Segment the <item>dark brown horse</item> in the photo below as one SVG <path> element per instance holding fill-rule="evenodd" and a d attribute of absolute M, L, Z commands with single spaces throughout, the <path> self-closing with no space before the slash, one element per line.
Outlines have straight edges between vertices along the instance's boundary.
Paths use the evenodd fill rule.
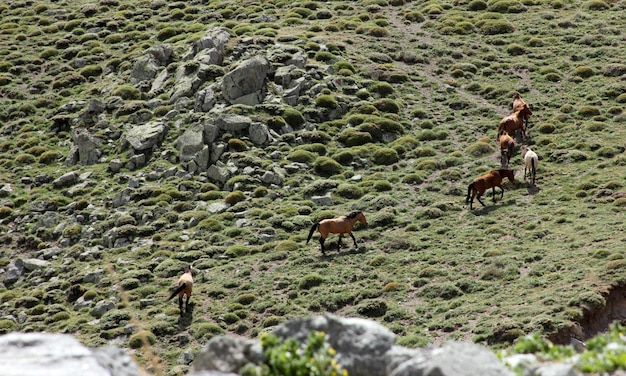
<path fill-rule="evenodd" d="M 468 193 L 466 199 L 466 206 L 468 202 L 471 210 L 474 197 L 484 206 L 486 205 L 479 198 L 490 188 L 492 188 L 493 199 L 494 203 L 496 202 L 495 193 L 495 186 L 501 189 L 501 200 L 503 197 L 504 190 L 502 186 L 502 180 L 506 177 L 515 185 L 513 170 L 502 168 L 489 171 L 489 172 L 474 179 L 472 183 L 469 184 L 468 189 Z"/>
<path fill-rule="evenodd" d="M 180 313 L 182 316 L 183 310 L 182 306 L 183 302 L 183 296 L 187 296 L 186 297 L 185 311 L 188 312 L 189 308 L 189 302 L 192 291 L 193 286 L 193 282 L 192 269 L 191 265 L 187 265 L 184 273 L 180 277 L 177 284 L 177 288 L 173 291 L 168 299 L 168 301 L 178 294 L 178 298 Z"/>
<path fill-rule="evenodd" d="M 337 250 L 341 249 L 341 242 L 343 234 L 348 233 L 352 239 L 356 248 L 357 246 L 356 240 L 352 232 L 353 227 L 356 221 L 358 221 L 367 227 L 367 221 L 362 211 L 355 211 L 347 215 L 330 219 L 325 219 L 314 224 L 311 228 L 306 242 L 307 245 L 316 229 L 320 232 L 320 238 L 319 240 L 321 247 L 322 254 L 325 255 L 324 243 L 330 233 L 335 233 L 339 234 L 339 239 L 337 245 Z"/>
<path fill-rule="evenodd" d="M 497 132 L 498 136 L 503 130 L 510 135 L 515 135 L 515 133 L 518 129 L 522 129 L 522 139 L 526 139 L 526 130 L 524 126 L 524 123 L 532 113 L 532 112 L 526 103 L 520 109 L 509 115 L 504 117 L 498 124 Z"/>
<path fill-rule="evenodd" d="M 501 163 L 502 167 L 508 167 L 509 163 L 514 151 L 515 145 L 513 138 L 507 133 L 504 131 L 499 132 L 499 139 L 501 154 Z"/>

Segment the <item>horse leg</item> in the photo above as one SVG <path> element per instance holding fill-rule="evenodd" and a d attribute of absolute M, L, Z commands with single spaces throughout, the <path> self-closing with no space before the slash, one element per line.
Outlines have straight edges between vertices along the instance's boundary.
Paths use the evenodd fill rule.
<path fill-rule="evenodd" d="M 190 295 L 187 295 L 186 299 L 185 308 L 185 312 L 189 313 L 189 305 Z"/>
<path fill-rule="evenodd" d="M 496 186 L 493 186 L 492 189 L 492 198 L 494 203 L 496 202 L 495 193 L 496 195 L 495 190 Z"/>
<path fill-rule="evenodd" d="M 325 251 L 324 246 L 325 238 L 324 238 L 320 236 L 319 240 L 321 247 L 321 251 L 323 255 L 325 255 Z"/>
<path fill-rule="evenodd" d="M 481 197 L 481 193 L 478 193 L 476 196 L 477 200 L 481 203 L 483 207 L 486 206 L 482 201 L 480 198 Z"/>
<path fill-rule="evenodd" d="M 499 187 L 501 191 L 501 199 L 502 201 L 503 197 L 504 190 L 501 185 L 498 185 L 498 189 Z M 494 186 L 494 190 L 495 192 L 495 188 Z"/>
<path fill-rule="evenodd" d="M 180 314 L 184 313 L 183 312 L 183 300 L 182 295 L 179 295 L 179 300 L 178 298 L 179 304 L 179 306 Z"/>
<path fill-rule="evenodd" d="M 353 234 L 352 233 L 351 231 L 349 234 L 351 237 L 354 243 L 354 247 L 357 248 L 357 243 L 355 238 Z"/>
<path fill-rule="evenodd" d="M 343 234 L 339 234 L 339 237 L 337 245 L 337 250 L 339 251 L 341 247 L 342 239 Z"/>

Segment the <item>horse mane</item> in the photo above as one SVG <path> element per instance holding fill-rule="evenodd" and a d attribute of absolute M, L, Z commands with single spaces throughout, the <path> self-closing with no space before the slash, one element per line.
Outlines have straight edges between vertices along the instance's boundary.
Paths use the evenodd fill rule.
<path fill-rule="evenodd" d="M 358 211 L 354 211 L 347 215 L 346 217 L 349 218 L 354 218 L 361 213 L 363 212 L 359 210 Z"/>

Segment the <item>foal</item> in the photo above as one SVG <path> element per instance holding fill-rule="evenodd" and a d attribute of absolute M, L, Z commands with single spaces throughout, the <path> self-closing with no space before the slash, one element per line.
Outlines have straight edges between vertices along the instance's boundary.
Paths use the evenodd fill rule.
<path fill-rule="evenodd" d="M 538 157 L 536 153 L 528 147 L 526 145 L 522 145 L 521 148 L 522 153 L 522 157 L 524 161 L 525 166 L 524 173 L 524 179 L 526 179 L 527 173 L 527 169 L 532 181 L 532 185 L 535 185 L 536 171 L 538 164 Z"/>
<path fill-rule="evenodd" d="M 187 265 L 184 274 L 181 275 L 178 281 L 176 290 L 174 290 L 168 299 L 168 301 L 178 294 L 178 299 L 180 312 L 181 316 L 183 312 L 182 306 L 183 302 L 183 296 L 186 296 L 185 312 L 188 312 L 189 308 L 189 300 L 192 292 L 193 284 L 192 268 L 191 265 Z"/>
<path fill-rule="evenodd" d="M 503 197 L 504 190 L 502 186 L 502 181 L 506 176 L 510 181 L 511 183 L 515 184 L 513 170 L 502 168 L 489 171 L 489 172 L 474 179 L 472 183 L 469 184 L 468 189 L 468 193 L 466 199 L 466 206 L 468 202 L 471 210 L 474 197 L 484 206 L 486 205 L 479 199 L 490 187 L 492 189 L 493 200 L 495 204 L 495 186 L 501 189 L 501 200 Z"/>

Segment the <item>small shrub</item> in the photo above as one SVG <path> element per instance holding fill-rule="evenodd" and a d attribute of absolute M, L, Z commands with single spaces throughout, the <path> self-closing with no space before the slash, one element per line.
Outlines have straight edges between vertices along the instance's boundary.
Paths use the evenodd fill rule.
<path fill-rule="evenodd" d="M 351 163 L 354 159 L 354 154 L 349 150 L 343 150 L 331 156 L 333 159 L 342 165 L 346 166 L 351 164 Z"/>
<path fill-rule="evenodd" d="M 15 158 L 15 162 L 20 165 L 29 165 L 35 163 L 36 160 L 34 156 L 30 154 L 24 153 L 20 153 L 22 154 L 18 154 Z"/>
<path fill-rule="evenodd" d="M 363 189 L 353 184 L 349 184 L 345 183 L 346 184 L 340 184 L 336 189 L 335 193 L 342 197 L 349 199 L 357 199 L 363 196 L 364 192 Z"/>
<path fill-rule="evenodd" d="M 384 112 L 390 113 L 394 113 L 395 114 L 399 112 L 401 108 L 397 101 L 387 98 L 382 98 L 374 103 L 374 107 L 375 106 L 377 110 Z"/>
<path fill-rule="evenodd" d="M 102 67 L 98 65 L 88 65 L 81 69 L 80 74 L 81 75 L 86 78 L 92 77 L 96 77 L 101 75 L 103 71 Z"/>
<path fill-rule="evenodd" d="M 305 123 L 305 119 L 301 113 L 301 112 L 293 108 L 289 107 L 283 111 L 283 112 L 281 116 L 289 125 L 295 128 L 300 126 L 304 124 Z"/>
<path fill-rule="evenodd" d="M 235 190 L 227 195 L 225 199 L 224 199 L 227 204 L 233 205 L 246 199 L 246 197 L 245 193 L 239 190 Z"/>
<path fill-rule="evenodd" d="M 7 334 L 16 330 L 17 329 L 17 325 L 13 320 L 7 319 L 0 319 L 0 334 Z"/>
<path fill-rule="evenodd" d="M 522 46 L 514 43 L 507 46 L 507 51 L 510 55 L 515 56 L 517 56 L 522 55 L 526 53 L 526 49 Z"/>
<path fill-rule="evenodd" d="M 574 71 L 574 75 L 580 77 L 584 78 L 588 78 L 594 75 L 595 73 L 594 69 L 592 67 L 586 66 L 579 66 L 581 67 L 577 67 Z"/>
<path fill-rule="evenodd" d="M 255 295 L 251 294 L 242 294 L 237 297 L 236 300 L 239 304 L 246 305 L 248 305 L 254 302 L 256 299 Z"/>
<path fill-rule="evenodd" d="M 584 7 L 590 10 L 599 11 L 605 10 L 610 8 L 609 4 L 607 3 L 603 0 L 590 0 L 584 4 Z"/>
<path fill-rule="evenodd" d="M 335 351 L 326 344 L 324 332 L 314 331 L 310 333 L 306 343 L 301 343 L 294 338 L 283 340 L 271 333 L 261 335 L 261 343 L 264 353 L 264 364 L 262 364 L 260 375 L 266 376 L 273 375 L 295 376 L 296 375 L 308 375 L 313 374 L 322 376 L 339 375 L 347 375 L 334 359 Z M 241 375 L 258 375 L 259 371 L 255 367 L 251 366 L 244 366 L 241 371 Z"/>
<path fill-rule="evenodd" d="M 217 335 L 221 335 L 225 333 L 224 329 L 222 329 L 218 324 L 205 322 L 199 324 L 194 328 L 192 328 L 192 332 L 197 340 L 204 341 L 212 338 Z"/>
<path fill-rule="evenodd" d="M 166 27 L 162 29 L 157 33 L 157 39 L 162 42 L 179 34 L 179 32 L 176 28 L 172 27 Z"/>
<path fill-rule="evenodd" d="M 374 92 L 379 94 L 382 96 L 388 96 L 394 93 L 394 91 L 393 86 L 386 82 L 378 81 L 375 82 L 369 86 L 369 90 L 370 92 Z"/>
<path fill-rule="evenodd" d="M 545 122 L 547 123 L 541 123 L 538 128 L 539 133 L 546 134 L 550 134 L 554 132 L 556 128 L 555 127 L 552 123 Z"/>
<path fill-rule="evenodd" d="M 12 213 L 12 209 L 9 207 L 5 206 L 1 206 L 0 209 L 0 219 L 8 218 Z"/>
<path fill-rule="evenodd" d="M 583 106 L 578 110 L 578 114 L 581 116 L 586 117 L 590 117 L 600 115 L 600 111 L 597 107 L 593 106 Z"/>
<path fill-rule="evenodd" d="M 373 156 L 373 160 L 375 164 L 382 165 L 390 165 L 398 162 L 399 158 L 398 154 L 395 149 L 389 148 L 380 148 L 375 151 Z"/>
<path fill-rule="evenodd" d="M 473 144 L 469 146 L 466 150 L 467 153 L 475 157 L 479 157 L 483 155 L 492 153 L 495 151 L 494 147 L 490 144 L 482 141 L 478 141 Z"/>
<path fill-rule="evenodd" d="M 488 35 L 493 35 L 511 33 L 515 30 L 513 26 L 508 21 L 500 19 L 489 19 L 484 22 L 480 28 L 483 34 Z"/>
<path fill-rule="evenodd" d="M 247 150 L 248 147 L 245 142 L 237 138 L 232 138 L 228 140 L 229 151 L 230 150 L 241 152 Z"/>
<path fill-rule="evenodd" d="M 141 98 L 141 94 L 140 90 L 131 85 L 125 84 L 119 86 L 112 90 L 111 95 L 120 97 L 125 100 L 137 100 Z"/>
<path fill-rule="evenodd" d="M 39 158 L 38 162 L 42 164 L 48 164 L 52 163 L 56 161 L 61 157 L 61 153 L 55 150 L 50 150 L 52 151 L 46 151 L 39 156 Z"/>
<path fill-rule="evenodd" d="M 384 316 L 387 311 L 387 306 L 385 302 L 381 300 L 373 299 L 371 300 L 366 300 L 360 303 L 357 307 L 357 311 L 360 315 L 368 317 L 380 317 Z"/>
<path fill-rule="evenodd" d="M 314 168 L 315 172 L 321 175 L 325 176 L 329 176 L 338 174 L 342 171 L 343 167 L 336 161 L 332 158 L 323 156 L 318 158 L 314 163 Z"/>
<path fill-rule="evenodd" d="M 596 132 L 601 131 L 605 129 L 605 123 L 602 122 L 592 121 L 585 124 L 585 129 L 591 132 Z"/>
<path fill-rule="evenodd" d="M 314 162 L 318 156 L 318 155 L 312 152 L 306 150 L 298 149 L 292 152 L 292 153 L 288 155 L 287 159 L 296 162 L 309 164 Z"/>
<path fill-rule="evenodd" d="M 319 96 L 318 96 L 315 101 L 316 106 L 319 107 L 333 109 L 338 107 L 338 103 L 335 97 L 329 94 L 323 94 Z"/>
<path fill-rule="evenodd" d="M 317 274 L 308 274 L 300 279 L 298 283 L 298 285 L 299 289 L 306 290 L 310 289 L 314 287 L 318 286 L 324 282 L 324 278 Z"/>

